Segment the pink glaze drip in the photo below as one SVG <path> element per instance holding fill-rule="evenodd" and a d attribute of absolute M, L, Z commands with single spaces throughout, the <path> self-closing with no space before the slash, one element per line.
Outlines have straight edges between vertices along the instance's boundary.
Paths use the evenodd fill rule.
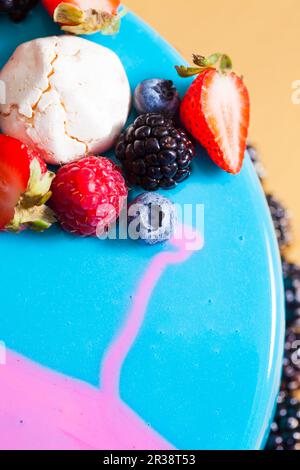
<path fill-rule="evenodd" d="M 125 360 L 137 337 L 144 320 L 147 311 L 147 307 L 154 290 L 162 274 L 169 265 L 181 263 L 185 261 L 192 255 L 194 251 L 202 249 L 203 244 L 203 240 L 197 233 L 190 228 L 186 227 L 180 227 L 170 243 L 179 250 L 174 252 L 164 252 L 159 254 L 154 258 L 141 281 L 133 300 L 133 306 L 128 316 L 126 323 L 115 340 L 109 348 L 102 364 L 102 372 L 100 378 L 101 387 L 105 392 L 117 397 L 119 395 L 121 370 Z M 193 247 L 188 249 L 190 243 Z"/>
<path fill-rule="evenodd" d="M 7 354 L 7 365 L 0 368 L 0 387 L 1 391 L 0 414 L 0 449 L 42 449 L 99 450 L 172 449 L 171 445 L 147 425 L 124 403 L 120 400 L 110 396 L 87 384 L 48 370 L 10 351 Z"/>
<path fill-rule="evenodd" d="M 133 450 L 137 449 L 152 450 L 164 450 L 173 449 L 172 445 L 152 429 L 132 410 L 119 398 L 119 384 L 122 365 L 136 338 L 143 322 L 150 297 L 161 275 L 168 265 L 185 261 L 194 251 L 202 249 L 202 240 L 197 236 L 197 242 L 193 244 L 194 248 L 189 250 L 186 241 L 178 238 L 171 241 L 180 251 L 160 253 L 154 258 L 141 282 L 134 300 L 134 305 L 121 332 L 108 350 L 104 361 L 101 379 L 102 386 L 100 390 L 85 383 L 47 369 L 11 351 L 7 352 L 7 362 L 5 366 L 0 366 L 0 449 L 63 449 Z"/>

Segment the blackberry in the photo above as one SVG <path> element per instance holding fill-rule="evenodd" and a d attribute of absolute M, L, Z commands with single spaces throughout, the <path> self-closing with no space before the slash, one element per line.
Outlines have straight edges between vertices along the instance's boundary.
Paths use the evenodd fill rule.
<path fill-rule="evenodd" d="M 283 206 L 272 194 L 269 194 L 266 196 L 274 226 L 277 238 L 278 243 L 280 248 L 283 248 L 290 245 L 291 239 L 291 234 L 290 219 L 289 215 L 287 211 Z"/>
<path fill-rule="evenodd" d="M 167 118 L 161 114 L 148 113 L 140 116 L 128 128 L 120 137 L 116 147 L 116 155 L 123 167 L 129 185 L 138 185 L 149 191 L 153 191 L 160 188 L 169 189 L 176 187 L 177 184 L 188 178 L 191 172 L 191 163 L 195 154 L 195 150 L 193 145 L 184 131 L 176 128 L 172 120 Z"/>
<path fill-rule="evenodd" d="M 296 327 L 292 327 L 287 329 L 285 342 L 285 352 L 283 366 L 283 384 L 288 391 L 293 392 L 297 391 L 300 387 L 300 326 Z"/>
<path fill-rule="evenodd" d="M 281 391 L 277 401 L 277 408 L 274 422 L 272 423 L 270 436 L 266 445 L 266 450 L 300 450 L 300 403 L 295 399 L 290 397 L 290 395 L 285 391 Z"/>
<path fill-rule="evenodd" d="M 247 146 L 247 150 L 254 167 L 256 173 L 261 182 L 265 181 L 266 176 L 266 172 L 264 167 L 261 161 L 257 150 L 253 145 L 249 144 Z"/>
<path fill-rule="evenodd" d="M 15 22 L 19 22 L 23 20 L 27 15 L 37 4 L 39 0 L 0 0 L 0 13 L 7 13 L 11 20 Z"/>
<path fill-rule="evenodd" d="M 288 326 L 297 324 L 300 325 L 300 267 L 294 264 L 289 263 L 285 260 L 283 260 L 283 273 L 285 293 L 286 320 Z"/>

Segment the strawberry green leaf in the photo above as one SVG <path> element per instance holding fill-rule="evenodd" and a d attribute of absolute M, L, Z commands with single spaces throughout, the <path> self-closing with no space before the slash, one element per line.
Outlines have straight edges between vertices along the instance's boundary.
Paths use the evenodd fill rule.
<path fill-rule="evenodd" d="M 210 55 L 207 59 L 207 61 L 208 65 L 212 67 L 217 64 L 218 61 L 222 55 L 223 54 L 217 53 Z"/>
<path fill-rule="evenodd" d="M 16 207 L 14 216 L 10 223 L 5 227 L 6 230 L 11 232 L 18 233 L 23 229 L 21 228 L 27 227 L 33 230 L 41 232 L 49 228 L 56 220 L 54 213 L 49 207 L 45 205 L 37 206 L 25 209 L 20 205 Z"/>
<path fill-rule="evenodd" d="M 201 73 L 208 69 L 212 69 L 218 70 L 223 73 L 225 73 L 232 70 L 232 62 L 229 56 L 225 54 L 218 53 L 214 53 L 207 57 L 200 55 L 193 54 L 193 63 L 197 66 L 195 67 L 177 66 L 175 67 L 179 75 L 184 78 L 193 76 Z M 219 63 L 219 67 L 217 67 L 218 61 Z"/>
<path fill-rule="evenodd" d="M 220 63 L 220 68 L 222 72 L 224 72 L 232 70 L 233 65 L 231 60 L 229 56 L 225 54 L 223 55 L 222 55 Z"/>
<path fill-rule="evenodd" d="M 182 77 L 185 78 L 200 74 L 201 73 L 205 70 L 205 67 L 197 67 L 199 68 L 193 67 L 179 66 L 175 66 L 176 69 L 178 74 Z"/>
<path fill-rule="evenodd" d="M 29 208 L 38 205 L 44 204 L 49 198 L 51 194 L 50 191 L 51 183 L 55 176 L 55 174 L 49 171 L 43 174 L 39 163 L 37 159 L 33 159 L 30 166 L 30 177 L 26 191 L 22 198 L 22 207 Z"/>
<path fill-rule="evenodd" d="M 204 56 L 200 55 L 193 54 L 193 63 L 197 66 L 201 67 L 205 67 L 207 64 L 207 60 Z"/>

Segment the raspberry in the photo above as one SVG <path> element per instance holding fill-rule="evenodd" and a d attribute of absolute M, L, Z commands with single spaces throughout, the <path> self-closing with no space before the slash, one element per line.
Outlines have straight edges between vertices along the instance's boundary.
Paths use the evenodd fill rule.
<path fill-rule="evenodd" d="M 149 191 L 153 191 L 160 188 L 167 189 L 174 188 L 180 182 L 186 179 L 191 174 L 191 163 L 195 153 L 194 147 L 187 135 L 183 130 L 175 128 L 173 121 L 160 114 L 149 114 L 140 115 L 129 128 L 121 136 L 116 147 L 116 155 L 122 164 L 127 179 L 129 184 L 140 186 Z"/>
<path fill-rule="evenodd" d="M 60 168 L 53 182 L 51 190 L 52 190 L 51 206 L 56 213 L 58 220 L 66 231 L 82 236 L 90 236 L 101 235 L 108 229 L 109 225 L 116 221 L 119 215 L 127 196 L 127 189 L 124 180 L 118 167 L 110 160 L 104 157 L 100 157 L 90 156 L 64 166 Z"/>

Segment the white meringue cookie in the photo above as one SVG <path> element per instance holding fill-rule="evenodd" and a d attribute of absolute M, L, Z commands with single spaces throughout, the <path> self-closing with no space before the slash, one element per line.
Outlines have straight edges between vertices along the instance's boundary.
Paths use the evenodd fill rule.
<path fill-rule="evenodd" d="M 126 73 L 117 55 L 109 49 L 76 36 L 65 36 L 41 38 L 20 45 L 0 73 L 0 78 L 6 85 L 6 105 L 0 104 L 0 127 L 4 133 L 20 140 L 29 145 L 39 147 L 47 163 L 62 164 L 77 160 L 87 154 L 102 153 L 110 148 L 126 122 L 131 104 L 131 93 Z"/>

